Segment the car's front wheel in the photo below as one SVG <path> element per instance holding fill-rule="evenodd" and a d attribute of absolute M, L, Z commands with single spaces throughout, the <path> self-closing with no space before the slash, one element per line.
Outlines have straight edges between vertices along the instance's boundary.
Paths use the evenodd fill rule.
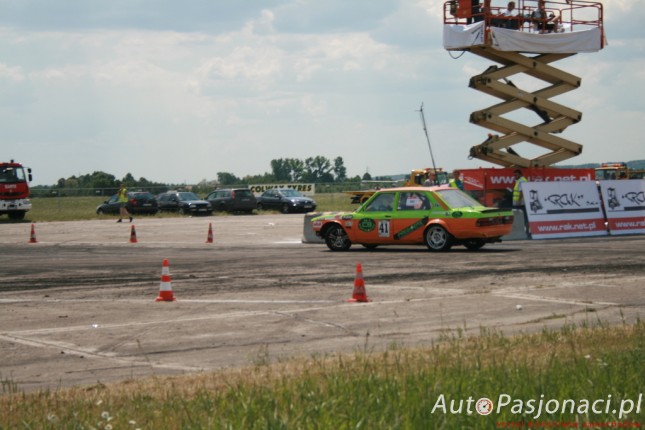
<path fill-rule="evenodd" d="M 352 243 L 344 229 L 339 225 L 334 224 L 325 231 L 325 242 L 328 247 L 331 251 L 346 251 L 351 247 Z"/>
<path fill-rule="evenodd" d="M 448 231 L 443 227 L 439 225 L 432 225 L 426 229 L 424 236 L 426 244 L 429 250 L 434 251 L 446 251 L 450 249 L 452 245 L 452 237 Z"/>
<path fill-rule="evenodd" d="M 9 219 L 14 220 L 22 220 L 25 218 L 26 212 L 27 211 L 11 211 L 13 212 L 9 212 L 8 215 Z"/>
<path fill-rule="evenodd" d="M 264 205 L 261 203 L 257 203 L 257 210 L 260 211 L 264 210 Z"/>
<path fill-rule="evenodd" d="M 281 208 L 281 212 L 284 214 L 288 214 L 289 212 L 289 205 L 285 203 L 286 204 L 283 204 Z"/>

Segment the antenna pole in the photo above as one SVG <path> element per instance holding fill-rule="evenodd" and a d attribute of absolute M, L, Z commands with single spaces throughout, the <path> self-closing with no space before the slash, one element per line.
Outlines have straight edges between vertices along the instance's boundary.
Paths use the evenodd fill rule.
<path fill-rule="evenodd" d="M 437 169 L 436 167 L 434 158 L 428 133 L 424 114 L 423 109 L 423 101 L 422 103 L 419 110 L 422 122 L 423 128 L 426 138 L 430 154 L 433 168 L 435 174 L 434 181 L 435 179 L 435 184 L 437 183 L 437 179 L 436 177 L 437 173 Z"/>

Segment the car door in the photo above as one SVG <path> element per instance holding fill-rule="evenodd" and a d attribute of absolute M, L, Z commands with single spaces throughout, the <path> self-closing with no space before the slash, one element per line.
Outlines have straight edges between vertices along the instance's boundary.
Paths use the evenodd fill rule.
<path fill-rule="evenodd" d="M 271 209 L 279 209 L 280 207 L 280 197 L 281 197 L 277 190 L 270 190 L 265 193 L 267 195 L 266 196 L 263 202 L 264 206 Z"/>
<path fill-rule="evenodd" d="M 392 225 L 396 203 L 396 192 L 380 192 L 371 199 L 361 210 L 353 223 L 350 235 L 350 239 L 354 242 L 358 243 L 377 244 L 384 244 L 393 242 Z"/>
<path fill-rule="evenodd" d="M 430 217 L 432 206 L 432 199 L 427 193 L 420 191 L 405 191 L 399 193 L 396 215 L 393 217 L 392 224 L 392 239 L 398 243 L 420 243 L 423 239 L 423 232 Z"/>

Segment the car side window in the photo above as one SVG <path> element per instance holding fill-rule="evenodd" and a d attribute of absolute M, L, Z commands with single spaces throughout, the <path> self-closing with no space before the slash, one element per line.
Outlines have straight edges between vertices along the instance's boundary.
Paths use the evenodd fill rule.
<path fill-rule="evenodd" d="M 394 197 L 395 195 L 392 193 L 385 193 L 377 195 L 366 207 L 365 211 L 369 212 L 373 212 L 392 211 L 393 207 Z"/>
<path fill-rule="evenodd" d="M 417 210 L 426 210 L 430 209 L 430 204 L 428 199 L 423 193 L 417 192 L 404 192 L 400 194 L 398 210 L 404 211 Z"/>

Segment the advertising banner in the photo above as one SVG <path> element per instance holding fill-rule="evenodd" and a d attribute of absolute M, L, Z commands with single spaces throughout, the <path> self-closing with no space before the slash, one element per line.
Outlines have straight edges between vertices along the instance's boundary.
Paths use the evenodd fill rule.
<path fill-rule="evenodd" d="M 641 234 L 645 233 L 645 179 L 640 180 L 612 180 L 600 181 L 601 190 L 603 202 L 610 232 L 611 235 L 634 234 Z"/>
<path fill-rule="evenodd" d="M 595 181 L 562 182 L 527 182 L 522 184 L 522 188 L 532 239 L 541 239 L 608 235 L 599 194 Z"/>
<path fill-rule="evenodd" d="M 315 193 L 315 183 L 282 183 L 280 184 L 252 184 L 248 185 L 249 189 L 253 192 L 256 197 L 261 195 L 264 192 L 271 189 L 283 189 L 287 188 L 292 189 L 299 192 L 304 196 L 313 197 Z"/>

